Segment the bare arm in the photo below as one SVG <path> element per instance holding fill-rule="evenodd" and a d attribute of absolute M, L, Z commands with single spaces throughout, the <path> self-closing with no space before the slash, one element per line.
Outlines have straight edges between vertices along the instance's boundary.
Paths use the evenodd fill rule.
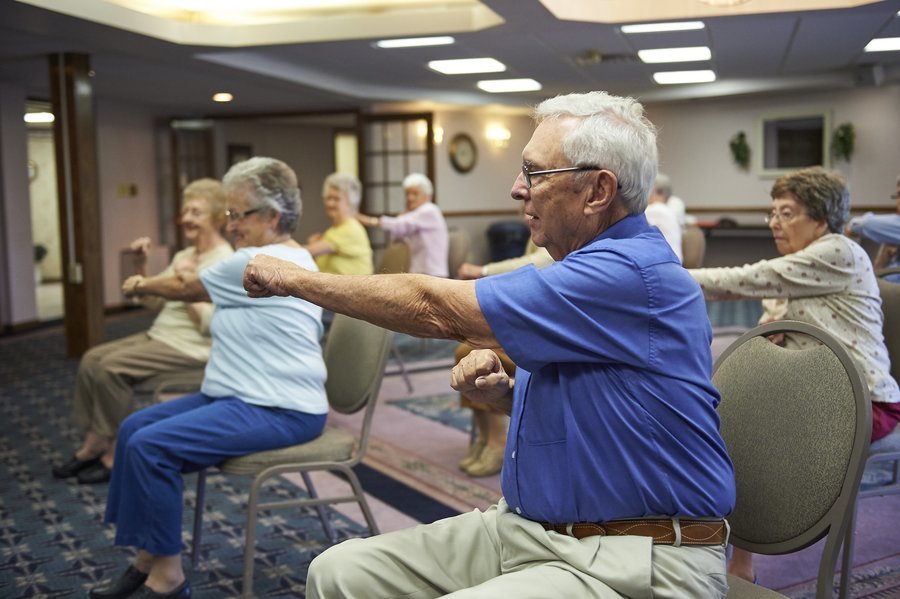
<path fill-rule="evenodd" d="M 329 242 L 325 241 L 322 235 L 313 235 L 308 238 L 307 244 L 302 247 L 308 250 L 313 257 L 335 253 L 335 249 Z"/>
<path fill-rule="evenodd" d="M 186 273 L 178 276 L 166 276 L 144 277 L 140 274 L 129 277 L 123 284 L 122 290 L 126 297 L 152 295 L 172 300 L 180 300 L 189 302 L 212 301 L 197 273 Z"/>
<path fill-rule="evenodd" d="M 420 337 L 457 339 L 477 348 L 497 347 L 499 344 L 478 305 L 474 282 L 450 280 L 425 275 L 397 274 L 347 276 L 307 271 L 292 263 L 259 253 L 249 262 L 244 274 L 244 286 L 251 297 L 292 296 L 307 300 L 330 310 L 368 321 L 381 327 Z"/>

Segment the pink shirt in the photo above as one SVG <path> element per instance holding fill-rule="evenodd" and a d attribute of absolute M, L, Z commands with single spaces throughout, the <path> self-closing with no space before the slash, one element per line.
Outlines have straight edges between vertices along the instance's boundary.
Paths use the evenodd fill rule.
<path fill-rule="evenodd" d="M 446 223 L 440 210 L 436 205 L 429 201 L 411 211 L 400 214 L 396 217 L 384 216 L 380 218 L 381 228 L 389 233 L 391 242 L 402 241 L 409 245 L 411 259 L 409 272 L 444 277 L 448 277 L 448 232 Z"/>

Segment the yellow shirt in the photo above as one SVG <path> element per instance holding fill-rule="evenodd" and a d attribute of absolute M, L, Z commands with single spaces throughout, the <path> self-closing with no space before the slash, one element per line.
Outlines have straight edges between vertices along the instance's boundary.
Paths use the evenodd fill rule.
<path fill-rule="evenodd" d="M 362 224 L 354 218 L 349 218 L 339 225 L 331 227 L 325 231 L 322 239 L 334 249 L 334 253 L 317 256 L 316 261 L 320 271 L 335 274 L 370 274 L 374 273 L 372 250 L 368 235 Z"/>

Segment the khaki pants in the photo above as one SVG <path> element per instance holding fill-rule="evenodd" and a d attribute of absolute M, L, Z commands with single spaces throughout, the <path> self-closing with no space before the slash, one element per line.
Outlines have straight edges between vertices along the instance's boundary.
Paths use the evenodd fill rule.
<path fill-rule="evenodd" d="M 144 380 L 158 374 L 200 369 L 205 366 L 205 362 L 196 360 L 161 342 L 153 340 L 145 333 L 139 333 L 91 348 L 82 358 L 76 378 L 73 406 L 73 418 L 76 423 L 90 431 L 106 437 L 115 437 L 122 420 L 134 411 L 134 386 Z"/>
<path fill-rule="evenodd" d="M 475 511 L 441 521 L 365 539 L 351 539 L 332 547 L 314 559 L 309 568 L 306 591 L 308 599 L 375 598 L 419 599 L 448 596 L 458 599 L 514 597 L 518 599 L 577 598 L 713 598 L 724 597 L 727 590 L 724 546 L 677 547 L 652 544 L 651 538 L 634 536 L 575 538 L 544 530 L 541 525 L 510 513 L 504 499 L 485 512 Z"/>

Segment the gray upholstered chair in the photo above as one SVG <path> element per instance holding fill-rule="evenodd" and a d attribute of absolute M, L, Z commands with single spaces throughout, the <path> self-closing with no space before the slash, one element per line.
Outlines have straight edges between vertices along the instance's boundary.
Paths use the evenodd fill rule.
<path fill-rule="evenodd" d="M 147 393 L 153 395 L 153 404 L 161 401 L 164 395 L 176 393 L 187 393 L 194 392 L 200 389 L 205 371 L 203 367 L 198 369 L 159 373 L 140 382 L 134 389 L 136 393 Z"/>
<path fill-rule="evenodd" d="M 900 284 L 890 282 L 884 279 L 886 275 L 900 273 L 900 268 L 890 268 L 877 271 L 879 289 L 882 300 L 882 310 L 884 315 L 883 333 L 891 364 L 891 375 L 900 382 Z M 893 432 L 871 444 L 866 464 L 866 468 L 875 467 L 883 463 L 891 464 L 892 475 L 887 484 L 860 491 L 857 495 L 859 499 L 870 497 L 896 494 L 900 493 L 900 431 L 900 427 L 895 427 Z M 855 522 L 855 509 L 847 529 L 842 562 L 841 597 L 846 595 L 852 575 Z"/>
<path fill-rule="evenodd" d="M 384 249 L 376 271 L 379 274 L 405 273 L 409 271 L 410 261 L 411 260 L 409 247 L 406 243 L 400 242 L 395 242 L 390 244 Z M 397 364 L 402 378 L 407 388 L 408 392 L 413 392 L 413 386 L 409 374 L 395 341 L 392 339 L 390 350 L 390 356 Z"/>
<path fill-rule="evenodd" d="M 456 278 L 460 267 L 467 259 L 471 243 L 471 239 L 469 233 L 465 229 L 455 228 L 448 229 L 448 272 L 450 278 Z"/>
<path fill-rule="evenodd" d="M 348 415 L 365 409 L 358 435 L 327 425 L 321 436 L 307 443 L 230 459 L 217 466 L 226 474 L 254 475 L 248 497 L 247 520 L 244 545 L 243 598 L 252 596 L 253 575 L 257 517 L 259 511 L 287 507 L 315 507 L 330 544 L 338 541 L 324 505 L 353 502 L 358 503 L 372 535 L 379 532 L 357 476 L 352 468 L 361 462 L 367 450 L 371 424 L 387 357 L 391 335 L 387 330 L 338 313 L 331 326 L 323 355 L 329 372 L 326 390 L 331 409 Z M 309 496 L 267 503 L 260 503 L 261 488 L 268 479 L 286 473 L 299 473 L 307 487 Z M 308 473 L 313 471 L 336 471 L 347 479 L 352 489 L 352 494 L 333 497 L 319 497 Z M 192 563 L 196 566 L 201 543 L 206 471 L 200 471 L 198 476 L 192 557 Z"/>
<path fill-rule="evenodd" d="M 689 269 L 694 268 L 702 268 L 704 259 L 706 247 L 706 239 L 703 230 L 696 226 L 690 226 L 685 228 L 682 234 L 682 262 L 684 267 Z"/>
<path fill-rule="evenodd" d="M 830 333 L 806 323 L 782 320 L 753 328 L 739 338 L 717 359 L 712 380 L 723 396 L 718 409 L 721 420 L 721 431 L 736 470 L 737 504 L 729 518 L 732 544 L 755 554 L 781 554 L 797 551 L 825 538 L 824 550 L 818 569 L 817 598 L 832 598 L 836 562 L 856 497 L 871 434 L 871 407 L 864 379 L 844 347 Z M 806 350 L 785 349 L 769 341 L 766 336 L 782 332 L 803 333 L 822 343 Z M 728 598 L 781 597 L 778 593 L 730 576 Z"/>

